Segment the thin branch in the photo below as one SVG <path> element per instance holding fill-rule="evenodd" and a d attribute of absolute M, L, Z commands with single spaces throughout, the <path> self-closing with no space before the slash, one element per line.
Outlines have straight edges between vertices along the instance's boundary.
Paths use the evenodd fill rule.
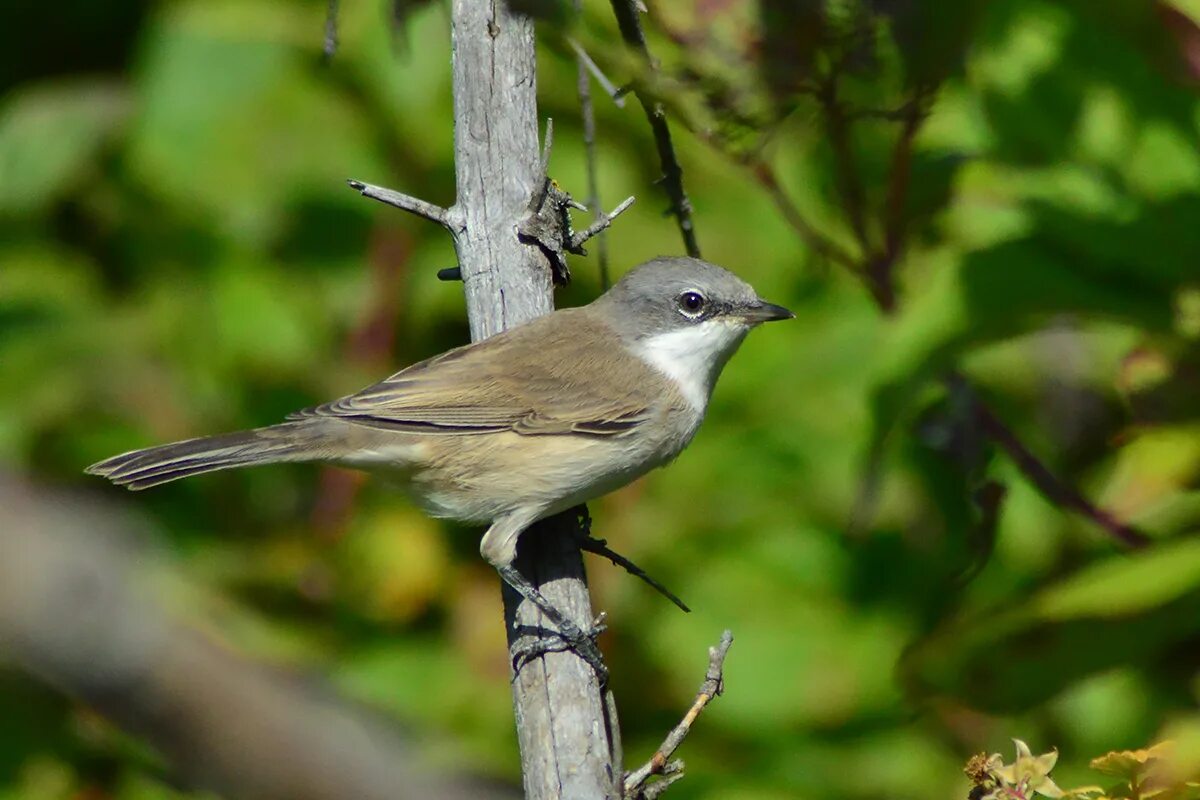
<path fill-rule="evenodd" d="M 674 760 L 666 764 L 660 774 L 660 780 L 648 785 L 644 786 L 641 792 L 641 800 L 655 800 L 663 794 L 673 784 L 684 777 L 685 766 L 683 760 Z"/>
<path fill-rule="evenodd" d="M 1133 548 L 1141 548 L 1151 543 L 1151 537 L 1136 527 L 1121 521 L 1112 514 L 1094 504 L 1078 491 L 1061 480 L 1021 442 L 1015 432 L 987 407 L 961 376 L 952 374 L 948 379 L 949 385 L 962 389 L 971 399 L 972 412 L 977 422 L 990 439 L 1007 454 L 1019 470 L 1047 500 L 1056 505 L 1073 511 L 1089 519 L 1116 539 Z"/>
<path fill-rule="evenodd" d="M 420 199 L 393 190 L 352 179 L 347 181 L 348 185 L 362 195 L 401 209 L 443 226 L 450 230 L 454 229 L 449 210 Z"/>
<path fill-rule="evenodd" d="M 691 609 L 676 595 L 630 560 L 608 548 L 606 540 L 587 535 L 581 538 L 580 549 L 606 558 L 615 565 L 623 568 L 630 574 L 641 579 L 685 612 L 690 613 Z"/>
<path fill-rule="evenodd" d="M 324 31 L 323 52 L 323 57 L 326 62 L 330 61 L 336 52 L 338 45 L 338 26 L 339 0 L 329 0 L 328 4 Z"/>
<path fill-rule="evenodd" d="M 895 117 L 903 122 L 902 128 L 893 151 L 888 186 L 884 220 L 885 238 L 884 256 L 893 265 L 902 253 L 905 232 L 904 214 L 911 177 L 911 169 L 914 140 L 926 113 L 924 106 L 927 89 L 919 87 L 913 99 L 897 112 L 901 116 Z"/>
<path fill-rule="evenodd" d="M 766 162 L 759 161 L 749 165 L 755 178 L 766 190 L 786 220 L 793 228 L 804 242 L 816 252 L 833 262 L 842 266 L 857 275 L 861 275 L 861 266 L 857 260 L 833 241 L 824 236 L 808 223 L 801 212 L 782 187 L 774 171 Z"/>
<path fill-rule="evenodd" d="M 682 178 L 683 171 L 675 152 L 663 104 L 647 98 L 644 88 L 637 86 L 636 93 L 645 113 L 654 138 L 663 174 L 661 181 L 670 200 L 669 213 L 675 216 L 688 254 L 699 259 L 701 255 L 695 232 L 692 216 L 692 207 L 683 185 Z M 640 19 L 637 0 L 612 0 L 612 5 L 623 39 L 641 55 L 651 71 L 656 70 L 656 65 L 649 51 Z"/>
<path fill-rule="evenodd" d="M 538 187 L 531 196 L 528 208 L 532 213 L 540 212 L 543 207 L 551 186 L 551 180 L 549 176 L 549 166 L 553 145 L 553 136 L 554 132 L 553 119 L 547 117 L 541 153 L 539 159 L 539 173 L 540 177 Z"/>
<path fill-rule="evenodd" d="M 615 93 L 615 89 L 579 44 L 574 39 L 568 38 L 568 42 L 576 52 L 577 68 L 577 90 L 580 102 L 588 186 L 588 204 L 593 210 L 597 222 L 605 218 L 602 209 L 599 187 L 598 162 L 596 151 L 596 122 L 589 75 L 589 71 L 612 97 Z M 597 240 L 598 269 L 601 287 L 604 292 L 609 288 L 610 282 L 607 237 L 601 234 Z M 576 13 L 582 13 L 582 0 L 575 0 Z M 613 98 L 619 107 L 624 105 L 623 99 Z M 582 245 L 582 239 L 576 246 Z"/>
<path fill-rule="evenodd" d="M 723 665 L 733 640 L 731 631 L 725 630 L 717 646 L 709 648 L 709 662 L 705 677 L 693 703 L 679 724 L 672 729 L 648 762 L 625 776 L 624 791 L 626 800 L 643 800 L 657 796 L 662 790 L 653 791 L 653 786 L 647 786 L 646 782 L 651 776 L 675 774 L 682 778 L 682 762 L 671 762 L 672 756 L 690 732 L 692 725 L 712 699 L 724 692 Z"/>
<path fill-rule="evenodd" d="M 903 123 L 892 153 L 885 204 L 882 211 L 884 235 L 882 252 L 870 255 L 867 265 L 867 281 L 872 294 L 883 311 L 888 312 L 895 310 L 896 300 L 894 270 L 903 253 L 906 233 L 905 214 L 911 179 L 913 149 L 915 138 L 926 115 L 925 103 L 929 93 L 929 87 L 917 87 L 914 97 L 891 118 Z"/>
<path fill-rule="evenodd" d="M 583 255 L 582 248 L 583 243 L 596 236 L 609 227 L 615 219 L 632 205 L 635 200 L 634 196 L 630 196 L 607 214 L 600 212 L 595 222 L 586 229 L 573 235 L 568 250 Z M 607 285 L 607 275 L 605 270 L 604 280 Z"/>
<path fill-rule="evenodd" d="M 858 241 L 864 257 L 868 257 L 872 251 L 866 219 L 866 206 L 861 179 L 850 138 L 849 121 L 837 93 L 837 75 L 833 74 L 818 91 L 817 97 L 825 114 L 826 127 L 833 153 L 843 208 Z"/>
<path fill-rule="evenodd" d="M 567 37 L 566 40 L 568 44 L 576 54 L 578 63 L 585 74 L 590 73 L 618 108 L 624 108 L 625 103 L 624 98 L 625 90 L 615 85 L 589 55 L 580 43 L 572 37 Z M 581 98 L 584 92 L 581 88 Z"/>

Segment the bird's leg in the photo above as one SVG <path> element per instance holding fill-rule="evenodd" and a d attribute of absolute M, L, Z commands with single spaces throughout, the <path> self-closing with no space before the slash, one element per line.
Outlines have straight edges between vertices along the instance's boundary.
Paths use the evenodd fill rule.
<path fill-rule="evenodd" d="M 514 645 L 511 652 L 514 669 L 518 669 L 529 660 L 543 654 L 571 649 L 593 668 L 602 685 L 607 682 L 608 671 L 594 639 L 607 628 L 603 623 L 603 614 L 585 631 L 569 619 L 512 565 L 496 566 L 502 579 L 520 595 L 538 608 L 548 621 L 558 629 L 554 635 Z"/>
<path fill-rule="evenodd" d="M 496 520 L 481 539 L 480 550 L 485 559 L 495 567 L 503 581 L 522 597 L 540 610 L 543 615 L 557 630 L 552 636 L 513 646 L 512 653 L 515 669 L 540 654 L 571 649 L 592 667 L 603 685 L 607 679 L 607 669 L 594 639 L 604 630 L 601 620 L 594 621 L 586 632 L 573 622 L 514 567 L 517 538 L 537 517 L 536 513 L 510 515 Z"/>
<path fill-rule="evenodd" d="M 582 550 L 605 557 L 615 565 L 623 568 L 630 574 L 641 579 L 685 612 L 690 612 L 690 608 L 676 595 L 630 560 L 610 549 L 604 539 L 596 538 L 591 535 L 591 518 L 586 505 L 579 505 L 575 510 L 580 520 L 580 529 L 579 545 Z"/>

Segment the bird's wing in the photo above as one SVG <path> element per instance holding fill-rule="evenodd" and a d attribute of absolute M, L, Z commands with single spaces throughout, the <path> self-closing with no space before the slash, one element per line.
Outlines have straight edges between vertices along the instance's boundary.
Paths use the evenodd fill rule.
<path fill-rule="evenodd" d="M 571 311 L 558 311 L 573 325 L 547 325 L 545 317 L 478 343 L 465 346 L 413 365 L 355 394 L 296 414 L 292 417 L 332 416 L 375 427 L 431 434 L 472 434 L 510 430 L 527 435 L 578 433 L 609 437 L 628 432 L 650 417 L 656 396 L 647 386 L 649 367 L 635 361 L 634 370 L 614 370 L 613 361 L 628 358 L 603 325 Z M 581 349 L 575 346 L 581 337 L 612 341 L 611 347 Z"/>

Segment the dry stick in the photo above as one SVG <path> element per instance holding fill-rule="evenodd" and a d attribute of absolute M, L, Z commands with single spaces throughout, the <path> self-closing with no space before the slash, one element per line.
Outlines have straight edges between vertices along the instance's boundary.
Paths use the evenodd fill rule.
<path fill-rule="evenodd" d="M 589 73 L 589 64 L 591 60 L 581 46 L 573 40 L 568 40 L 576 53 L 577 61 L 577 89 L 580 102 L 588 186 L 588 205 L 593 211 L 597 223 L 605 218 L 602 209 L 599 189 L 596 147 L 596 127 L 595 112 L 592 100 Z M 607 290 L 610 284 L 607 239 L 602 233 L 597 240 L 598 269 L 602 290 Z M 575 0 L 576 13 L 581 12 L 582 0 Z M 581 240 L 577 246 L 583 245 Z"/>
<path fill-rule="evenodd" d="M 638 87 L 636 92 L 652 131 L 663 174 L 662 182 L 671 202 L 668 212 L 676 217 L 688 256 L 699 258 L 701 254 L 696 238 L 692 214 L 692 207 L 682 182 L 682 168 L 676 156 L 664 108 L 661 103 L 647 99 L 644 88 Z M 639 16 L 637 0 L 612 0 L 612 7 L 624 40 L 638 52 L 650 70 L 656 67 L 648 48 Z"/>
<path fill-rule="evenodd" d="M 692 725 L 712 699 L 724 692 L 723 664 L 734 639 L 730 630 L 725 630 L 717 646 L 708 648 L 709 662 L 704 680 L 691 706 L 681 721 L 668 734 L 657 750 L 645 764 L 626 775 L 624 783 L 626 800 L 658 796 L 662 789 L 652 792 L 655 786 L 646 786 L 646 781 L 653 775 L 671 775 L 671 782 L 682 776 L 683 763 L 671 760 L 672 756 L 690 732 Z"/>
<path fill-rule="evenodd" d="M 323 57 L 327 62 L 333 58 L 338 46 L 338 24 L 339 0 L 329 0 L 327 9 L 324 33 L 323 52 Z"/>
<path fill-rule="evenodd" d="M 586 229 L 573 235 L 568 250 L 579 250 L 585 242 L 598 235 L 611 226 L 614 220 L 634 203 L 635 198 L 630 196 L 610 212 L 606 214 L 601 211 L 597 211 L 597 219 Z M 607 272 L 605 266 L 602 275 L 603 282 L 607 287 Z M 599 241 L 604 242 L 602 235 Z"/>
<path fill-rule="evenodd" d="M 580 545 L 583 550 L 604 557 L 616 566 L 623 568 L 631 575 L 642 580 L 669 600 L 684 612 L 690 613 L 691 609 L 676 595 L 660 582 L 652 577 L 636 564 L 627 558 L 612 550 L 607 545 L 607 540 L 589 537 L 583 537 Z"/>
<path fill-rule="evenodd" d="M 1109 512 L 1095 505 L 1074 488 L 1062 481 L 1025 446 L 1011 429 L 982 402 L 960 375 L 952 375 L 947 379 L 950 385 L 961 389 L 970 397 L 972 412 L 981 428 L 1012 460 L 1019 470 L 1050 502 L 1073 511 L 1091 520 L 1115 538 L 1132 548 L 1140 548 L 1150 544 L 1152 538 L 1138 528 L 1119 520 Z"/>
<path fill-rule="evenodd" d="M 364 196 L 377 200 L 401 209 L 448 228 L 452 227 L 451 216 L 448 210 L 429 202 L 386 188 L 351 179 L 347 181 L 348 185 Z"/>
<path fill-rule="evenodd" d="M 624 96 L 625 90 L 616 86 L 590 56 L 579 42 L 571 37 L 567 37 L 566 41 L 575 53 L 581 66 L 598 82 L 617 108 L 624 108 Z M 577 1 L 576 6 L 578 12 L 581 3 Z"/>

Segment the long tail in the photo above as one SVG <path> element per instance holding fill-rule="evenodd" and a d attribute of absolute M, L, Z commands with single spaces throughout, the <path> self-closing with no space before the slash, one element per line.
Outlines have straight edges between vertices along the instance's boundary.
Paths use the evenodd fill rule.
<path fill-rule="evenodd" d="M 321 455 L 314 448 L 313 428 L 306 420 L 238 432 L 192 439 L 130 452 L 115 456 L 88 467 L 85 472 L 108 478 L 115 484 L 134 490 L 141 490 L 193 475 L 231 468 L 276 462 L 317 460 Z"/>

